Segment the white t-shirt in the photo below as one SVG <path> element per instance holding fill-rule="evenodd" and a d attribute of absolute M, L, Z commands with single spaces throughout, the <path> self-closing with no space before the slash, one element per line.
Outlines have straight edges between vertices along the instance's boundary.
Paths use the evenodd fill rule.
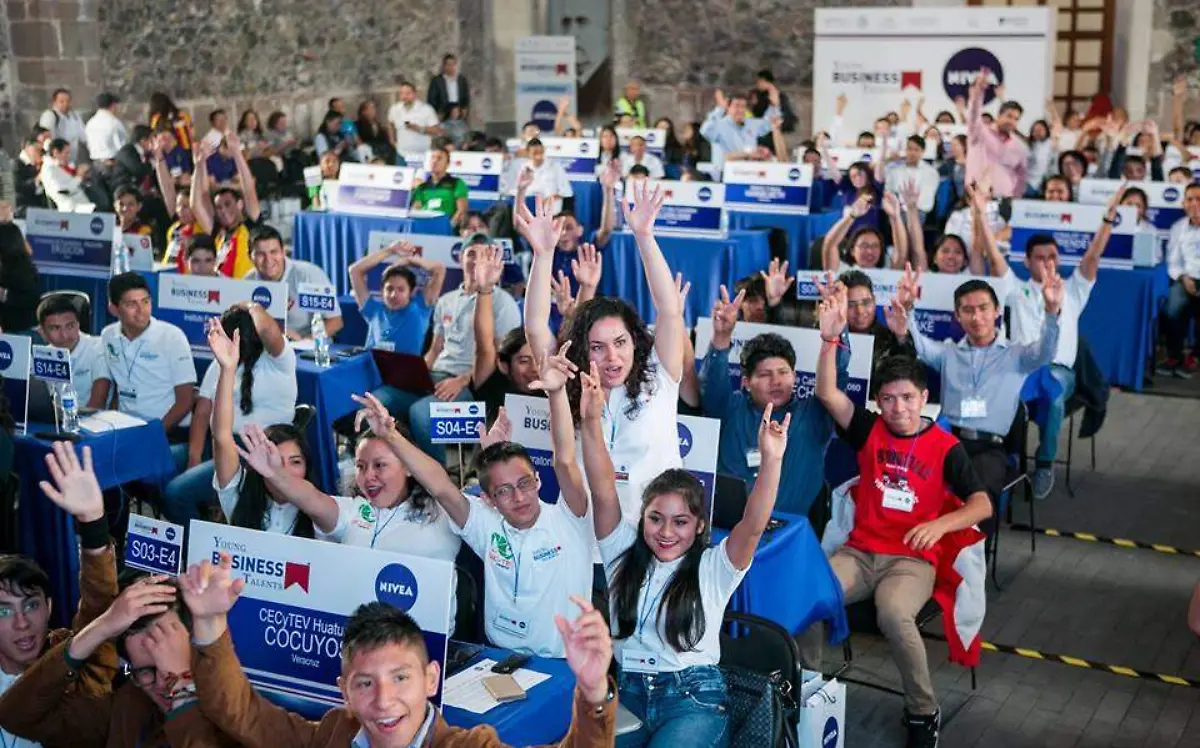
<path fill-rule="evenodd" d="M 105 349 L 109 374 L 117 389 L 120 411 L 144 419 L 161 419 L 175 404 L 175 386 L 196 383 L 195 367 L 191 348 L 184 333 L 172 324 L 153 319 L 143 333 L 131 341 L 122 334 L 119 322 L 111 323 L 102 330 L 101 339 Z"/>
<path fill-rule="evenodd" d="M 429 506 L 429 514 L 415 512 L 410 502 L 406 500 L 393 508 L 381 509 L 373 507 L 365 497 L 349 497 L 335 496 L 339 509 L 338 525 L 330 535 L 331 540 L 348 545 L 371 548 L 446 561 L 453 563 L 461 546 L 461 539 L 454 533 L 448 516 L 432 497 L 426 497 Z"/>
<path fill-rule="evenodd" d="M 962 238 L 969 252 L 973 239 L 973 217 L 970 208 L 962 208 L 951 213 L 946 223 L 943 234 L 952 234 Z M 987 206 L 985 217 L 994 234 L 1003 229 L 1006 224 L 999 211 L 999 203 L 992 199 Z M 933 261 L 931 246 L 929 260 Z"/>
<path fill-rule="evenodd" d="M 289 502 L 279 502 L 270 499 L 267 504 L 267 513 L 260 527 L 254 528 L 270 533 L 291 535 L 300 516 L 299 508 Z M 233 513 L 238 503 L 242 486 L 246 476 L 245 469 L 239 464 L 238 469 L 227 485 L 220 485 L 217 475 L 213 475 L 212 485 L 217 494 L 220 505 L 227 520 L 232 522 Z M 329 540 L 332 536 L 322 532 L 314 523 L 314 538 L 321 540 Z"/>
<path fill-rule="evenodd" d="M 437 114 L 426 102 L 415 100 L 411 105 L 405 106 L 401 101 L 394 104 L 388 109 L 387 118 L 396 130 L 396 147 L 399 152 L 427 152 L 431 146 L 431 136 L 407 128 L 404 124 L 409 123 L 425 128 L 437 126 L 439 122 Z"/>
<path fill-rule="evenodd" d="M 90 158 L 95 161 L 105 161 L 115 158 L 117 151 L 127 143 L 129 139 L 125 124 L 108 109 L 99 109 L 87 123 L 85 128 L 88 150 Z"/>
<path fill-rule="evenodd" d="M 888 167 L 886 172 L 885 185 L 886 191 L 899 195 L 903 186 L 910 181 L 914 181 L 919 188 L 918 209 L 925 213 L 932 211 L 935 204 L 937 190 L 940 182 L 940 177 L 936 169 L 925 161 L 920 161 L 916 167 L 911 167 L 902 162 Z"/>
<path fill-rule="evenodd" d="M 538 518 L 530 529 L 519 530 L 506 523 L 498 511 L 481 500 L 470 497 L 470 513 L 464 528 L 452 527 L 482 560 L 484 568 L 485 629 L 489 641 L 498 647 L 529 652 L 537 656 L 561 658 L 565 656 L 564 644 L 555 624 L 556 613 L 571 621 L 579 612 L 569 598 L 572 594 L 590 600 L 593 576 L 591 549 L 594 543 L 590 516 L 576 517 L 564 500 L 553 504 L 542 502 Z"/>
<path fill-rule="evenodd" d="M 253 366 L 252 409 L 249 414 L 244 414 L 241 408 L 242 387 L 244 364 L 239 364 L 235 373 L 233 393 L 234 411 L 234 432 L 239 432 L 247 423 L 265 427 L 277 424 L 291 424 L 294 419 L 297 396 L 296 361 L 295 353 L 290 344 L 286 344 L 278 358 L 272 357 L 265 349 Z M 199 396 L 215 401 L 215 392 L 220 372 L 220 365 L 214 361 L 207 369 L 199 389 Z"/>
<path fill-rule="evenodd" d="M 75 347 L 70 353 L 73 382 L 79 403 L 86 404 L 95 381 L 102 379 L 111 379 L 108 367 L 108 362 L 100 337 L 82 333 Z"/>
<path fill-rule="evenodd" d="M 1184 215 L 1171 227 L 1167 244 L 1167 257 L 1168 273 L 1171 280 L 1176 280 L 1185 275 L 1194 279 L 1200 279 L 1200 226 L 1191 224 L 1190 219 Z"/>
<path fill-rule="evenodd" d="M 0 728 L 0 742 L 7 748 L 40 748 L 41 744 L 33 742 L 23 738 L 18 737 Z M 4 693 L 20 676 L 20 674 L 10 674 L 0 669 L 0 694 Z"/>
<path fill-rule="evenodd" d="M 461 286 L 440 297 L 435 306 L 432 321 L 434 337 L 443 336 L 444 345 L 432 368 L 434 372 L 457 376 L 471 371 L 475 354 L 474 313 L 478 294 L 467 294 Z M 521 325 L 521 314 L 515 300 L 506 290 L 496 287 L 493 292 L 492 302 L 495 340 L 500 341 L 512 330 Z"/>
<path fill-rule="evenodd" d="M 648 152 L 644 153 L 640 161 L 636 160 L 632 153 L 625 151 L 620 154 L 619 158 L 622 174 L 623 176 L 628 177 L 632 166 L 639 164 L 645 167 L 649 172 L 649 177 L 653 179 L 664 179 L 664 168 L 661 160 L 655 155 Z"/>
<path fill-rule="evenodd" d="M 692 666 L 718 665 L 720 658 L 720 628 L 728 602 L 749 569 L 738 570 L 727 556 L 726 539 L 717 546 L 705 549 L 699 567 L 699 584 L 705 624 L 703 635 L 691 651 L 679 652 L 665 640 L 666 618 L 658 611 L 667 586 L 682 563 L 682 557 L 666 564 L 652 559 L 638 601 L 638 626 L 628 639 L 614 639 L 614 653 L 618 663 L 625 670 L 632 670 L 634 660 L 641 662 L 636 671 L 661 672 L 677 672 Z M 608 578 L 612 580 L 624 554 L 637 540 L 637 527 L 622 521 L 609 536 L 598 543 Z M 610 599 L 612 630 L 614 637 L 618 632 L 617 613 Z M 651 665 L 640 653 L 652 655 L 655 662 Z"/>
<path fill-rule="evenodd" d="M 1045 317 L 1045 305 L 1041 285 L 1031 280 L 1022 280 L 1010 269 L 1002 280 L 1008 287 L 1007 301 L 1011 309 L 1011 341 L 1019 345 L 1032 345 L 1040 339 Z M 1053 363 L 1069 368 L 1074 367 L 1078 346 L 1078 323 L 1095 283 L 1086 279 L 1077 268 L 1064 282 L 1064 296 L 1059 317 L 1059 340 Z"/>
<path fill-rule="evenodd" d="M 309 337 L 312 316 L 310 312 L 300 310 L 297 304 L 299 284 L 314 284 L 326 286 L 334 286 L 326 272 L 320 267 L 308 261 L 286 258 L 281 281 L 288 285 L 288 307 L 286 317 L 286 325 L 288 329 L 298 332 L 304 337 Z M 340 306 L 335 305 L 333 310 L 325 315 L 325 319 L 341 317 Z M 251 270 L 244 278 L 248 280 L 261 280 L 258 270 Z"/>

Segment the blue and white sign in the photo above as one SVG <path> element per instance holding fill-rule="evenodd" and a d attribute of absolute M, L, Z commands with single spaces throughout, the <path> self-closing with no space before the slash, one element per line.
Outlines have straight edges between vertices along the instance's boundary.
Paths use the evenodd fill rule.
<path fill-rule="evenodd" d="M 209 319 L 218 317 L 235 304 L 250 301 L 260 304 L 280 325 L 284 331 L 288 304 L 288 288 L 287 283 L 225 278 L 221 276 L 209 277 L 164 272 L 158 275 L 158 297 L 155 306 L 156 317 L 180 327 L 193 347 L 207 350 L 206 324 Z"/>
<path fill-rule="evenodd" d="M 763 213 L 801 215 L 808 215 L 813 176 L 811 166 L 807 164 L 740 161 L 725 161 L 723 179 L 725 187 L 725 207 L 730 210 Z"/>
<path fill-rule="evenodd" d="M 715 491 L 720 430 L 720 420 L 716 419 L 684 415 L 677 415 L 677 426 L 680 453 L 683 468 L 693 474 L 703 484 L 708 503 L 708 517 L 710 522 Z"/>
<path fill-rule="evenodd" d="M 557 503 L 560 492 L 559 485 L 553 466 L 553 446 L 550 428 L 549 401 L 545 398 L 518 395 L 509 393 L 505 399 L 505 408 L 512 425 L 512 441 L 525 447 L 541 482 L 539 494 L 541 500 L 550 503 Z"/>
<path fill-rule="evenodd" d="M 306 284 L 297 285 L 297 307 L 303 311 L 328 315 L 338 310 L 338 302 L 332 286 L 323 284 Z"/>
<path fill-rule="evenodd" d="M 391 217 L 406 217 L 414 184 L 415 168 L 346 163 L 341 166 L 337 188 L 329 193 L 331 211 L 367 215 Z"/>
<path fill-rule="evenodd" d="M 832 147 L 825 150 L 825 166 L 846 170 L 854 163 L 863 162 L 873 166 L 882 156 L 881 148 L 866 148 Z"/>
<path fill-rule="evenodd" d="M 25 222 L 25 237 L 31 248 L 35 264 L 44 272 L 57 272 L 84 277 L 106 278 L 110 276 L 114 251 L 121 238 L 116 229 L 115 214 L 107 213 L 78 214 L 31 208 L 27 212 Z"/>
<path fill-rule="evenodd" d="M 479 443 L 480 429 L 485 426 L 486 416 L 486 405 L 482 402 L 446 402 L 430 401 L 431 442 L 437 444 Z"/>
<path fill-rule="evenodd" d="M 0 383 L 7 398 L 12 415 L 17 426 L 24 432 L 27 424 L 28 412 L 28 382 L 30 373 L 31 351 L 31 339 L 25 336 L 0 333 Z"/>
<path fill-rule="evenodd" d="M 1023 259 L 1029 238 L 1039 234 L 1050 234 L 1058 244 L 1059 262 L 1066 265 L 1077 265 L 1102 224 L 1107 206 L 1031 200 L 1013 200 L 1010 223 L 1012 229 L 1010 259 Z M 1128 269 L 1133 267 L 1134 238 L 1137 231 L 1136 207 L 1121 206 L 1118 211 L 1109 241 L 1100 262 L 1101 266 Z"/>
<path fill-rule="evenodd" d="M 138 515 L 132 513 L 129 518 L 124 558 L 126 566 L 149 572 L 177 576 L 180 571 L 180 565 L 183 560 L 184 527 L 167 522 Z"/>
<path fill-rule="evenodd" d="M 395 232 L 371 231 L 368 236 L 368 253 L 384 249 L 399 241 L 407 241 L 416 247 L 420 256 L 443 264 L 447 270 L 443 288 L 448 289 L 457 287 L 463 280 L 462 254 L 465 247 L 465 239 L 453 236 L 418 234 Z M 514 254 L 512 240 L 505 238 L 494 238 L 489 241 L 503 250 L 504 272 L 501 283 L 517 282 L 523 279 Z M 368 289 L 374 294 L 382 293 L 382 277 L 387 267 L 397 260 L 390 259 L 371 269 L 367 275 Z M 419 267 L 409 265 L 416 277 L 418 288 L 423 288 L 429 275 Z"/>
<path fill-rule="evenodd" d="M 630 140 L 638 136 L 645 140 L 648 152 L 660 158 L 664 158 L 667 138 L 667 133 L 666 129 L 646 128 L 615 128 L 620 146 L 624 149 L 628 148 Z"/>
<path fill-rule="evenodd" d="M 385 602 L 407 612 L 422 630 L 430 659 L 445 664 L 454 576 L 454 565 L 449 562 L 193 520 L 188 545 L 188 564 L 218 560 L 221 552 L 231 555 L 234 575 L 247 581 L 243 593 L 229 614 L 229 628 L 241 664 L 252 685 L 274 702 L 315 720 L 331 708 L 343 705 L 337 680 L 341 672 L 341 645 L 346 621 L 359 605 L 375 601 Z M 433 701 L 440 705 L 440 693 Z"/>
<path fill-rule="evenodd" d="M 752 339 L 764 333 L 777 333 L 791 344 L 796 353 L 797 397 L 806 398 L 815 396 L 815 375 L 817 361 L 823 342 L 817 329 L 739 322 L 734 329 L 729 357 L 729 372 L 735 389 L 740 388 L 743 373 L 739 364 L 743 346 Z M 850 344 L 849 379 L 845 392 L 858 405 L 864 407 L 869 398 L 874 342 L 873 335 L 853 334 L 849 335 Z M 696 360 L 702 361 L 712 342 L 712 321 L 710 317 L 698 318 L 696 325 Z"/>
<path fill-rule="evenodd" d="M 139 272 L 150 272 L 154 270 L 155 254 L 151 236 L 147 234 L 127 234 L 121 233 L 121 241 L 128 252 L 130 262 L 129 267 L 130 271 Z"/>
<path fill-rule="evenodd" d="M 1155 226 L 1162 250 L 1165 250 L 1171 226 L 1185 215 L 1183 205 L 1185 185 L 1164 182 L 1144 181 L 1128 183 L 1130 187 L 1135 187 L 1146 193 L 1147 203 L 1146 220 Z M 1124 180 L 1084 178 L 1080 182 L 1079 187 L 1078 202 L 1085 204 L 1106 205 L 1113 195 L 1119 192 Z M 1109 254 L 1106 248 L 1105 257 Z"/>
<path fill-rule="evenodd" d="M 596 169 L 599 157 L 599 140 L 594 138 L 578 138 L 545 137 L 539 138 L 545 148 L 545 158 L 560 163 L 571 181 L 595 182 L 596 177 Z"/>
<path fill-rule="evenodd" d="M 576 38 L 572 36 L 531 36 L 518 38 L 514 49 L 515 99 L 516 122 L 518 127 L 529 121 L 536 123 L 543 132 L 552 132 L 558 109 L 558 103 L 564 96 L 569 100 L 567 114 L 577 115 L 577 103 Z"/>
<path fill-rule="evenodd" d="M 724 217 L 725 185 L 720 183 L 685 182 L 681 181 L 658 181 L 657 186 L 664 194 L 665 200 L 655 222 L 655 234 L 691 236 L 720 237 L 725 236 Z M 627 230 L 623 225 L 621 230 Z"/>
<path fill-rule="evenodd" d="M 504 166 L 504 158 L 499 154 L 455 151 L 450 154 L 448 173 L 464 181 L 467 185 L 470 198 L 480 200 L 500 200 L 500 186 L 501 176 Z M 427 172 L 431 167 L 427 156 L 425 166 Z"/>
<path fill-rule="evenodd" d="M 988 276 L 974 276 L 966 273 L 956 274 L 930 272 L 921 274 L 919 294 L 913 309 L 913 316 L 921 332 L 932 339 L 940 341 L 961 339 L 965 333 L 954 316 L 954 292 L 961 284 L 971 280 L 981 280 L 992 286 L 1000 302 L 1002 315 L 1008 290 L 1002 279 Z M 898 284 L 903 277 L 903 271 L 888 269 L 874 269 L 856 268 L 864 273 L 871 281 L 877 306 L 877 315 L 881 315 L 883 305 L 896 296 Z M 815 272 L 800 273 L 797 284 L 797 298 L 804 300 L 818 300 L 817 281 L 823 275 Z"/>
<path fill-rule="evenodd" d="M 72 384 L 71 360 L 69 350 L 46 345 L 31 345 L 32 360 L 31 373 L 32 378 L 55 384 Z"/>

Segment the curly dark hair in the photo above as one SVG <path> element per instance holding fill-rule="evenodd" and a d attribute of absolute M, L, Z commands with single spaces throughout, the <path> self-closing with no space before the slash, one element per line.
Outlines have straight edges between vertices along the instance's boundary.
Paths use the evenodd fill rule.
<path fill-rule="evenodd" d="M 630 332 L 634 349 L 631 371 L 626 381 L 626 389 L 630 401 L 625 414 L 633 419 L 639 407 L 639 395 L 652 394 L 654 389 L 654 368 L 650 361 L 654 343 L 654 338 L 634 308 L 619 298 L 598 296 L 579 305 L 558 334 L 560 345 L 570 339 L 572 344 L 568 352 L 568 358 L 583 371 L 589 370 L 588 347 L 590 330 L 598 320 L 612 317 L 619 318 Z M 577 377 L 568 381 L 566 387 L 573 418 L 577 424 L 580 418 L 579 410 L 581 391 L 581 379 Z"/>

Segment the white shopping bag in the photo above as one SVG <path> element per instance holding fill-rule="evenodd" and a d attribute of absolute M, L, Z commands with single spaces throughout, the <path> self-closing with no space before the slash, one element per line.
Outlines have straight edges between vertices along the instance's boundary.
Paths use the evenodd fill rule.
<path fill-rule="evenodd" d="M 846 685 L 834 679 L 825 682 L 818 673 L 810 679 L 807 670 L 804 675 L 798 724 L 798 748 L 845 748 Z"/>

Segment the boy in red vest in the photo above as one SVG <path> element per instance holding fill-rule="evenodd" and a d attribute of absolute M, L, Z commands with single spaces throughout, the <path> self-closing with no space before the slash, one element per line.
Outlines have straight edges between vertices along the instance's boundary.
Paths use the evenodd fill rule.
<path fill-rule="evenodd" d="M 922 409 L 928 400 L 923 364 L 907 356 L 887 357 L 876 370 L 873 379 L 880 416 L 858 406 L 837 388 L 836 351 L 847 323 L 847 290 L 840 282 L 825 292 L 820 305 L 820 329 L 823 342 L 817 366 L 816 393 L 838 427 L 839 435 L 857 450 L 860 479 L 853 491 L 854 523 L 846 543 L 830 557 L 830 564 L 838 578 L 847 604 L 874 596 L 880 628 L 891 646 L 903 685 L 909 748 L 936 748 L 941 716 L 931 683 L 925 648 L 915 618 L 933 594 L 938 545 L 944 536 L 972 527 L 992 514 L 986 489 L 957 438 L 922 418 Z M 946 502 L 947 493 L 955 495 L 966 503 Z"/>

